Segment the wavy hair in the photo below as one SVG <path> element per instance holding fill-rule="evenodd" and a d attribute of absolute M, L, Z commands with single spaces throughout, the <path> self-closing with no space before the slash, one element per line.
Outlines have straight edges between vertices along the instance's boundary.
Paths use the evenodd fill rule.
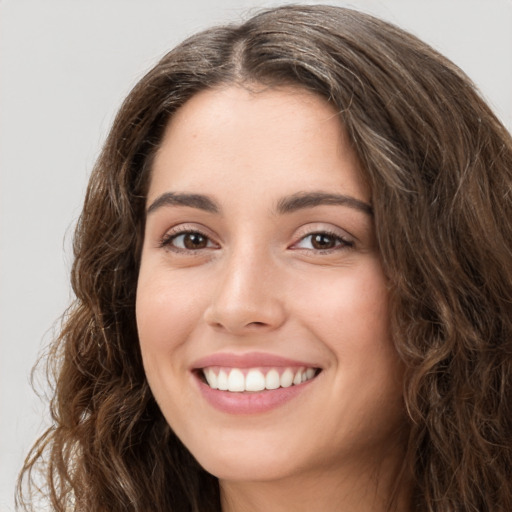
<path fill-rule="evenodd" d="M 122 105 L 93 171 L 75 236 L 72 284 L 76 299 L 64 317 L 61 333 L 49 352 L 50 369 L 55 377 L 55 393 L 50 405 L 54 424 L 38 441 L 27 458 L 18 484 L 18 505 L 30 510 L 32 495 L 42 491 L 55 511 L 119 512 L 220 511 L 218 480 L 204 471 L 171 431 L 151 395 L 142 366 L 134 314 L 136 284 L 145 218 L 145 198 L 153 159 L 165 127 L 174 112 L 198 91 L 228 84 L 260 83 L 269 86 L 294 85 L 321 95 L 336 108 L 362 164 L 363 172 L 371 188 L 375 227 L 383 266 L 389 282 L 393 341 L 407 368 L 404 384 L 404 401 L 410 424 L 403 471 L 412 478 L 414 510 L 426 512 L 492 512 L 512 510 L 512 139 L 459 68 L 415 37 L 390 24 L 353 10 L 324 6 L 286 6 L 263 12 L 241 24 L 213 28 L 193 36 L 168 53 L 136 86 Z"/>

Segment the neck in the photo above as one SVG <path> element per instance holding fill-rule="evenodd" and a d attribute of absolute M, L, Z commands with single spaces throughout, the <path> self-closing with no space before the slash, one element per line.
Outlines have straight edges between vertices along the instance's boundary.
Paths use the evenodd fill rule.
<path fill-rule="evenodd" d="M 406 484 L 400 474 L 401 465 L 396 461 L 385 461 L 378 470 L 351 466 L 340 469 L 327 468 L 323 471 L 317 471 L 313 474 L 307 472 L 277 480 L 267 481 L 220 481 L 222 512 L 266 512 L 270 510 L 274 512 L 302 512 L 314 510 L 318 512 L 346 511 L 353 512 L 407 512 L 411 510 L 409 496 L 410 485 Z"/>

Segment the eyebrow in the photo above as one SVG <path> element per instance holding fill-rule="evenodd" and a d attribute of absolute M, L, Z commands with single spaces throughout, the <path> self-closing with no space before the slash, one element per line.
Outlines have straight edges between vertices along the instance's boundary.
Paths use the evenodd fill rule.
<path fill-rule="evenodd" d="M 321 192 L 301 192 L 285 197 L 279 200 L 276 206 L 276 212 L 279 214 L 285 214 L 292 213 L 299 210 L 324 205 L 337 205 L 346 206 L 357 210 L 369 215 L 373 215 L 373 209 L 371 205 L 365 202 L 348 195 L 336 194 Z M 161 195 L 151 203 L 146 212 L 148 215 L 160 208 L 166 206 L 184 206 L 198 209 L 212 213 L 220 213 L 221 209 L 217 202 L 209 196 L 201 194 L 181 193 L 168 192 Z"/>
<path fill-rule="evenodd" d="M 321 192 L 301 192 L 281 199 L 277 204 L 277 212 L 281 214 L 291 213 L 301 209 L 310 208 L 323 205 L 335 205 L 346 206 L 357 210 L 369 215 L 373 215 L 373 209 L 371 205 L 365 202 L 348 195 L 336 194 Z"/>
<path fill-rule="evenodd" d="M 220 213 L 220 208 L 216 202 L 211 198 L 205 195 L 200 194 L 178 193 L 168 192 L 159 196 L 148 208 L 146 213 L 149 214 L 164 206 L 186 206 L 206 211 L 212 213 Z"/>

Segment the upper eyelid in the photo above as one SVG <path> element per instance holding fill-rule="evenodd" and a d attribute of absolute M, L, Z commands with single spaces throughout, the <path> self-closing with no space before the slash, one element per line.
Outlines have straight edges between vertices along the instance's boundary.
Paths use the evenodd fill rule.
<path fill-rule="evenodd" d="M 162 240 L 164 241 L 179 238 L 177 237 L 183 236 L 189 234 L 198 234 L 206 238 L 211 241 L 212 237 L 201 231 L 197 230 L 179 230 L 181 231 L 171 232 L 167 232 L 163 235 Z"/>
<path fill-rule="evenodd" d="M 347 241 L 356 242 L 360 240 L 349 231 L 333 224 L 320 222 L 313 222 L 302 226 L 296 230 L 296 234 L 294 237 L 296 242 L 310 235 L 318 233 L 324 233 L 344 239 Z"/>
<path fill-rule="evenodd" d="M 197 233 L 207 238 L 210 242 L 219 246 L 219 242 L 217 242 L 215 237 L 210 234 L 208 229 L 204 227 L 198 227 L 197 224 L 192 224 L 182 223 L 167 229 L 158 239 L 158 247 L 162 248 L 167 245 L 169 245 L 172 240 L 180 236 L 190 233 Z"/>
<path fill-rule="evenodd" d="M 288 247 L 292 248 L 300 243 L 304 240 L 316 234 L 322 234 L 336 238 L 341 242 L 341 247 L 353 247 L 356 242 L 352 237 L 345 237 L 336 233 L 328 231 L 323 231 L 317 230 L 304 235 L 300 237 Z M 330 249 L 313 249 L 316 251 L 333 251 L 337 249 L 332 248 Z M 302 249 L 305 250 L 313 250 L 311 249 Z"/>
<path fill-rule="evenodd" d="M 324 233 L 337 238 L 347 243 L 356 243 L 360 240 L 348 231 L 335 225 L 318 222 L 311 222 L 296 229 L 291 242 L 288 247 L 295 245 L 305 238 L 315 234 Z M 207 238 L 213 243 L 220 245 L 221 243 L 220 238 L 207 227 L 197 223 L 188 223 L 180 223 L 167 229 L 159 239 L 160 243 L 186 233 L 198 233 Z"/>
<path fill-rule="evenodd" d="M 191 233 L 196 232 L 201 234 L 209 238 L 214 238 L 214 235 L 211 234 L 211 230 L 203 226 L 196 223 L 180 223 L 175 226 L 166 229 L 164 233 L 161 238 L 167 237 L 168 235 L 177 236 L 184 233 Z"/>

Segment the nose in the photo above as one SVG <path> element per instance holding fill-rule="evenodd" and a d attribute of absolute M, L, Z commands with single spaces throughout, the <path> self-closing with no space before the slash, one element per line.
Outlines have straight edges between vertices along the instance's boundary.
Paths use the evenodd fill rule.
<path fill-rule="evenodd" d="M 286 316 L 280 283 L 279 270 L 269 257 L 262 257 L 249 250 L 244 250 L 232 255 L 223 262 L 215 278 L 217 283 L 211 301 L 204 314 L 205 321 L 212 327 L 237 335 L 271 331 L 279 328 L 285 320 Z"/>

